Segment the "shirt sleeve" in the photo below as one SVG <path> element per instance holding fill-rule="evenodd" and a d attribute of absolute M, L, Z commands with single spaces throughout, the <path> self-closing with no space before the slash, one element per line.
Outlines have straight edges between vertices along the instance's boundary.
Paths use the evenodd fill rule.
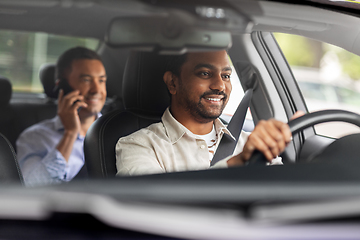
<path fill-rule="evenodd" d="M 24 179 L 26 186 L 33 186 L 46 184 L 59 183 L 63 181 L 66 177 L 65 173 L 66 161 L 62 155 L 55 147 L 54 139 L 49 139 L 40 132 L 42 131 L 26 132 L 20 136 L 17 142 L 17 155 L 19 163 Z"/>
<path fill-rule="evenodd" d="M 156 154 L 153 148 L 148 143 L 137 140 L 130 136 L 131 137 L 120 138 L 116 145 L 116 154 L 117 176 L 121 176 L 142 175 L 149 174 L 164 173 L 166 172 L 157 159 Z"/>

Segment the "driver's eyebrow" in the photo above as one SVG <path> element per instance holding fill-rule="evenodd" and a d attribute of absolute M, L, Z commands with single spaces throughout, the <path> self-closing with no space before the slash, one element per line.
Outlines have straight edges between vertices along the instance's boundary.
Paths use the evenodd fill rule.
<path fill-rule="evenodd" d="M 199 63 L 201 64 L 197 64 L 194 68 L 194 70 L 196 70 L 202 68 L 207 68 L 212 70 L 217 68 L 214 65 L 205 63 Z M 230 67 L 225 67 L 221 70 L 224 71 L 231 71 L 232 73 L 232 68 Z"/>
<path fill-rule="evenodd" d="M 223 71 L 228 71 L 232 72 L 232 68 L 230 67 L 226 67 L 221 70 Z"/>
<path fill-rule="evenodd" d="M 204 68 L 215 69 L 215 66 L 210 64 L 204 63 L 199 63 L 201 64 L 197 64 L 194 68 L 194 70 L 196 70 L 200 68 Z"/>

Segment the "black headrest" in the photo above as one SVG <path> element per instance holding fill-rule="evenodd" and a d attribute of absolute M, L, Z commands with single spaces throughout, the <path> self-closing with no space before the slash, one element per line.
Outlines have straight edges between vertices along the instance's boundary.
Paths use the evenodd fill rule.
<path fill-rule="evenodd" d="M 12 86 L 9 80 L 6 78 L 2 76 L 0 76 L 0 106 L 4 106 L 9 104 L 12 94 Z"/>
<path fill-rule="evenodd" d="M 55 69 L 56 65 L 54 64 L 44 64 L 40 67 L 39 76 L 44 89 L 45 94 L 50 98 L 52 98 L 57 99 L 58 95 L 58 93 L 56 92 L 54 92 L 55 82 Z"/>
<path fill-rule="evenodd" d="M 163 76 L 165 72 L 168 56 L 155 54 L 156 53 L 142 52 L 132 52 L 129 56 L 125 69 L 123 81 L 123 98 L 125 109 L 136 114 L 151 117 L 157 117 L 161 116 L 170 103 L 170 97 L 166 86 L 163 80 Z"/>
<path fill-rule="evenodd" d="M 111 98 L 116 97 L 122 98 L 122 79 L 124 75 L 124 71 L 127 59 L 130 52 L 129 49 L 117 48 L 112 48 L 104 44 L 103 44 L 99 51 L 104 67 L 105 66 L 107 78 L 106 86 L 107 88 L 107 97 Z"/>

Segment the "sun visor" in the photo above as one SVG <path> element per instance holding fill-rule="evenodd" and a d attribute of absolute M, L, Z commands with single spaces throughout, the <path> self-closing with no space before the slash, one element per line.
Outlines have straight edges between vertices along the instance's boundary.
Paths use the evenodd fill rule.
<path fill-rule="evenodd" d="M 236 22 L 227 18 L 226 11 L 216 10 L 217 9 L 208 10 L 204 8 L 198 10 L 200 16 L 182 11 L 175 11 L 167 12 L 153 16 L 129 17 L 125 17 L 114 19 L 109 26 L 105 40 L 108 45 L 112 47 L 123 47 L 146 51 L 158 51 L 162 53 L 169 54 L 183 53 L 190 51 L 207 51 L 225 49 L 229 49 L 232 44 L 232 32 L 245 32 L 249 26 L 250 22 L 247 18 L 236 16 Z"/>

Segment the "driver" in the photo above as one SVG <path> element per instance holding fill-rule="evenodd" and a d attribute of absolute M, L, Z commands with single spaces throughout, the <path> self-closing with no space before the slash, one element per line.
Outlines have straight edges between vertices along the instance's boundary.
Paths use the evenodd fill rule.
<path fill-rule="evenodd" d="M 117 170 L 117 175 L 136 175 L 206 169 L 210 167 L 212 158 L 223 135 L 227 134 L 234 138 L 219 118 L 228 101 L 232 88 L 230 78 L 232 71 L 226 50 L 215 52 L 202 52 L 190 53 L 173 57 L 168 63 L 167 70 L 162 77 L 171 95 L 171 103 L 164 113 L 161 122 L 153 124 L 130 135 L 119 139 L 116 146 Z M 219 168 L 223 167 L 240 166 L 247 162 L 256 149 L 263 153 L 271 165 L 291 140 L 291 134 L 288 124 L 273 119 L 259 121 L 254 130 L 251 134 L 242 131 L 233 155 L 217 162 L 213 167 Z"/>

